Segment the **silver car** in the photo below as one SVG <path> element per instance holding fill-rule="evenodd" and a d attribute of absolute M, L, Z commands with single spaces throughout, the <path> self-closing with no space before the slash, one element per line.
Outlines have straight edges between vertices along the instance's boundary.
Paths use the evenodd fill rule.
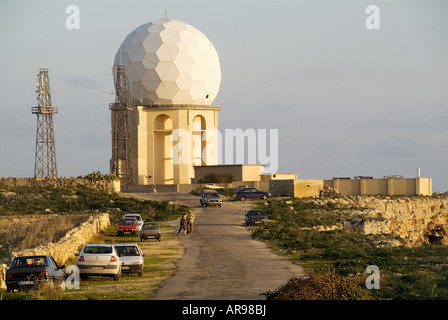
<path fill-rule="evenodd" d="M 158 240 L 159 241 L 161 241 L 161 229 L 158 223 L 154 222 L 145 222 L 143 225 L 142 230 L 140 234 L 140 240 L 142 241 L 149 238 L 154 238 Z"/>
<path fill-rule="evenodd" d="M 202 190 L 201 190 L 199 198 L 201 205 L 206 207 L 209 206 L 217 206 L 221 207 L 222 205 L 222 200 L 220 196 L 216 190 L 206 189 Z"/>
<path fill-rule="evenodd" d="M 75 264 L 79 268 L 80 276 L 82 277 L 91 275 L 112 276 L 116 282 L 121 278 L 122 262 L 115 248 L 112 244 L 86 244 L 81 251 Z"/>
<path fill-rule="evenodd" d="M 114 244 L 114 246 L 117 251 L 122 262 L 122 273 L 138 273 L 138 276 L 143 276 L 144 260 L 145 255 L 142 252 L 140 248 L 137 244 Z"/>

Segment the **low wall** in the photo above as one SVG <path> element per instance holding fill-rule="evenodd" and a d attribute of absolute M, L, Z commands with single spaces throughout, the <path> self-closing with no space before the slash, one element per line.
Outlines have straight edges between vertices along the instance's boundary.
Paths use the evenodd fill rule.
<path fill-rule="evenodd" d="M 6 186 L 23 187 L 21 186 L 38 187 L 46 187 L 51 186 L 63 188 L 79 187 L 83 187 L 100 191 L 105 192 L 120 192 L 120 181 L 112 181 L 102 180 L 92 181 L 87 179 L 69 178 L 31 178 L 11 177 L 8 178 L 0 178 L 0 189 L 2 185 Z"/>
<path fill-rule="evenodd" d="M 5 264 L 0 264 L 0 290 L 6 290 L 7 288 L 5 283 L 6 275 L 7 265 Z"/>
<path fill-rule="evenodd" d="M 124 185 L 121 186 L 121 192 L 130 193 L 162 193 L 175 192 L 188 193 L 196 189 L 207 188 L 211 188 L 211 184 L 168 184 L 164 185 L 130 185 L 132 186 Z M 235 181 L 231 183 L 215 183 L 216 187 L 225 188 L 232 188 L 236 189 L 244 187 L 254 187 L 264 191 L 269 191 L 269 181 L 267 180 L 265 181 Z"/>
<path fill-rule="evenodd" d="M 394 179 L 390 178 L 388 179 L 342 179 L 324 180 L 324 184 L 334 189 L 338 192 L 344 195 L 404 195 L 408 196 L 415 195 L 432 195 L 432 182 L 431 178 L 406 178 Z"/>
<path fill-rule="evenodd" d="M 74 253 L 79 252 L 79 247 L 89 242 L 92 237 L 109 226 L 110 221 L 108 212 L 94 216 L 92 216 L 78 227 L 74 228 L 67 232 L 65 236 L 56 243 L 51 243 L 47 245 L 23 250 L 19 252 L 14 252 L 12 256 L 39 255 L 52 255 L 58 264 L 65 264 L 66 259 L 73 257 Z"/>

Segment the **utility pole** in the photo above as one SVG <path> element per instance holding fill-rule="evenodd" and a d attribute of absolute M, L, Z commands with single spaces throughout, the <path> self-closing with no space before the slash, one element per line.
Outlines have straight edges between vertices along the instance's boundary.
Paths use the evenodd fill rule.
<path fill-rule="evenodd" d="M 34 177 L 57 177 L 57 171 L 55 145 L 53 122 L 53 114 L 58 113 L 58 107 L 51 105 L 51 99 L 49 77 L 47 68 L 41 68 L 36 81 L 38 97 L 37 96 L 38 106 L 32 108 L 32 114 L 37 114 L 37 124 L 36 141 L 35 156 Z"/>
<path fill-rule="evenodd" d="M 124 65 L 116 65 L 114 72 L 115 88 L 115 102 L 108 105 L 112 113 L 112 157 L 110 165 L 112 173 L 116 174 L 119 178 L 122 185 L 133 185 L 132 173 L 130 140 L 130 135 L 128 119 L 128 111 L 133 109 L 131 103 L 127 100 L 126 77 Z"/>

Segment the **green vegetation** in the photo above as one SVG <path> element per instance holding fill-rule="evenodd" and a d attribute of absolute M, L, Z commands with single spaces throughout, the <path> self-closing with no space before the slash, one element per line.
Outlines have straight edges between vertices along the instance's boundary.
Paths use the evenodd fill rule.
<path fill-rule="evenodd" d="M 104 174 L 98 171 L 96 171 L 86 175 L 82 175 L 77 177 L 79 179 L 86 179 L 92 181 L 99 181 L 103 180 L 110 181 L 118 181 L 119 179 L 120 178 L 116 175 L 112 173 L 113 174 Z"/>
<path fill-rule="evenodd" d="M 0 186 L 3 191 L 0 195 L 1 204 L 0 207 L 0 216 L 11 215 L 30 215 L 46 213 L 85 213 L 89 214 L 110 211 L 112 216 L 120 217 L 126 213 L 140 213 L 144 219 L 154 221 L 167 221 L 180 216 L 183 212 L 187 212 L 188 208 L 165 201 L 140 200 L 132 198 L 125 198 L 116 193 L 107 193 L 85 188 L 67 188 L 45 187 L 10 187 Z"/>
<path fill-rule="evenodd" d="M 214 173 L 212 172 L 213 173 L 208 173 L 202 178 L 198 180 L 198 183 L 230 183 L 234 181 L 234 179 L 233 175 L 229 174 Z"/>
<path fill-rule="evenodd" d="M 412 248 L 403 246 L 390 247 L 384 244 L 391 235 L 365 235 L 344 230 L 340 228 L 327 228 L 335 225 L 345 217 L 349 216 L 352 209 L 339 207 L 331 203 L 320 205 L 311 199 L 292 199 L 287 202 L 283 200 L 270 200 L 257 206 L 267 211 L 269 221 L 267 225 L 254 229 L 253 236 L 266 241 L 277 252 L 305 267 L 309 272 L 326 274 L 330 281 L 335 281 L 327 275 L 335 274 L 356 280 L 360 275 L 365 280 L 367 276 L 364 271 L 368 265 L 377 265 L 380 271 L 380 290 L 369 290 L 377 299 L 448 299 L 448 247 L 426 245 Z M 312 228 L 314 226 L 324 226 L 320 229 Z"/>
<path fill-rule="evenodd" d="M 188 207 L 166 201 L 162 202 L 123 197 L 115 193 L 100 192 L 92 189 L 82 188 L 30 187 L 20 187 L 0 186 L 0 235 L 0 258 L 10 257 L 11 252 L 49 243 L 63 236 L 67 231 L 86 220 L 87 216 L 101 212 L 109 212 L 111 223 L 116 223 L 125 213 L 140 213 L 145 221 L 169 221 L 178 218 L 183 213 L 188 211 Z M 41 215 L 43 218 L 36 219 L 30 224 L 25 224 L 20 221 L 14 222 L 12 218 L 25 215 Z M 58 216 L 50 215 L 53 213 Z"/>

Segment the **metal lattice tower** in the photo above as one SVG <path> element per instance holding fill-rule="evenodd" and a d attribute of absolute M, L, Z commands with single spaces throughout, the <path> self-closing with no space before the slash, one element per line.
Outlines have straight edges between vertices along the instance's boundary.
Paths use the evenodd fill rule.
<path fill-rule="evenodd" d="M 36 81 L 38 97 L 37 96 L 38 106 L 32 108 L 32 113 L 37 115 L 37 124 L 36 143 L 35 156 L 34 177 L 57 177 L 57 171 L 55 145 L 53 122 L 53 114 L 58 113 L 58 107 L 51 105 L 51 101 L 49 77 L 47 68 L 41 68 L 39 73 L 37 76 L 37 83 Z"/>
<path fill-rule="evenodd" d="M 130 154 L 131 154 L 130 141 L 130 135 L 128 119 L 128 111 L 133 109 L 127 98 L 126 82 L 125 67 L 122 65 L 117 65 L 114 70 L 115 74 L 115 103 L 110 103 L 109 107 L 112 113 L 112 147 L 111 172 L 117 175 L 123 185 L 132 185 L 132 170 Z"/>

